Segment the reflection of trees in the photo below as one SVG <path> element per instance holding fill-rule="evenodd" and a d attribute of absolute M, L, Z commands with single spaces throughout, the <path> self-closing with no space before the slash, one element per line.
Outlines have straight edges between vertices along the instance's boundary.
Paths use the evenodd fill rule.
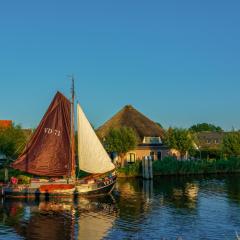
<path fill-rule="evenodd" d="M 240 176 L 238 175 L 232 175 L 227 177 L 226 176 L 225 182 L 226 186 L 226 190 L 229 198 L 230 199 L 233 201 L 238 203 L 239 205 L 240 203 Z"/>
<path fill-rule="evenodd" d="M 145 199 L 142 193 L 142 180 L 130 179 L 125 180 L 121 179 L 118 182 L 117 188 L 120 194 L 119 198 L 117 200 L 117 205 L 119 210 L 120 208 L 119 217 L 122 219 L 128 220 L 130 219 L 133 221 L 141 218 L 141 217 L 144 212 L 144 207 Z"/>
<path fill-rule="evenodd" d="M 9 226 L 13 226 L 19 223 L 19 221 L 23 213 L 23 206 L 22 202 L 14 202 L 11 204 L 9 204 L 8 202 L 5 204 L 2 203 L 0 206 L 0 216 L 1 222 L 5 225 Z"/>
<path fill-rule="evenodd" d="M 183 208 L 194 209 L 196 208 L 197 200 L 199 189 L 198 185 L 192 178 L 188 178 L 178 177 L 180 178 L 172 177 L 162 177 L 160 178 L 155 178 L 154 183 L 154 194 L 161 195 L 163 198 L 163 203 L 168 204 L 170 204 L 176 208 Z"/>
<path fill-rule="evenodd" d="M 147 212 L 151 210 L 151 201 L 154 200 L 159 199 L 162 204 L 166 204 L 171 205 L 171 207 L 177 208 L 196 209 L 197 199 L 199 190 L 199 186 L 192 178 L 174 177 L 161 177 L 159 178 L 155 178 L 153 182 L 151 181 L 145 181 L 133 179 L 123 180 L 119 180 L 118 185 L 118 189 L 120 193 L 120 196 L 118 200 L 118 206 L 120 210 L 119 216 L 123 219 L 131 218 L 132 220 L 141 219 L 142 215 Z"/>

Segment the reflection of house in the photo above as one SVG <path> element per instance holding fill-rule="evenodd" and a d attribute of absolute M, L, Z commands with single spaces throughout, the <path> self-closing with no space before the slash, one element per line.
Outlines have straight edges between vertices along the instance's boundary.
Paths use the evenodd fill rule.
<path fill-rule="evenodd" d="M 141 160 L 147 156 L 151 156 L 153 160 L 161 159 L 166 156 L 169 152 L 168 148 L 162 143 L 163 134 L 164 134 L 163 130 L 161 127 L 138 111 L 130 105 L 127 105 L 119 112 L 109 120 L 102 126 L 97 130 L 98 135 L 103 139 L 105 138 L 111 129 L 123 127 L 127 127 L 131 128 L 135 131 L 137 136 L 139 140 L 137 148 L 133 150 L 128 152 L 126 156 L 126 162 L 132 163 L 137 160 Z"/>

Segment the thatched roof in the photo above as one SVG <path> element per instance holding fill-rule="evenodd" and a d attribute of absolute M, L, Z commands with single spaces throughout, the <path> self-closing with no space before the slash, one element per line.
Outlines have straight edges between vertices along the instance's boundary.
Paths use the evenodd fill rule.
<path fill-rule="evenodd" d="M 136 133 L 140 140 L 143 140 L 144 137 L 163 137 L 163 129 L 154 122 L 135 109 L 135 108 L 130 105 L 127 105 L 97 130 L 97 133 L 100 138 L 103 138 L 108 135 L 109 131 L 114 128 L 127 127 L 134 129 Z"/>

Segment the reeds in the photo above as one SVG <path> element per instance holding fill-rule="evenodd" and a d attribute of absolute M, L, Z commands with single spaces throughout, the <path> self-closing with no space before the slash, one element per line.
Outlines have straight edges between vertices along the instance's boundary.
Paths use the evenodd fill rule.
<path fill-rule="evenodd" d="M 240 172 L 240 159 L 238 158 L 223 159 L 215 160 L 184 160 L 180 161 L 173 158 L 167 157 L 162 160 L 153 162 L 153 170 L 155 175 L 185 175 L 198 174 L 227 173 L 231 173 Z"/>

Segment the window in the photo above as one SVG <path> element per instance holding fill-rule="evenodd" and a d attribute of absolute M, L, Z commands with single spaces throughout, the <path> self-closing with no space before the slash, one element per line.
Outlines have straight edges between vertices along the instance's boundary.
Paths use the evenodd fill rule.
<path fill-rule="evenodd" d="M 151 160 L 155 160 L 155 153 L 154 152 L 150 152 Z"/>
<path fill-rule="evenodd" d="M 128 160 L 127 158 L 128 163 L 135 163 L 136 161 L 136 157 L 135 153 L 129 153 L 128 156 Z"/>
<path fill-rule="evenodd" d="M 146 144 L 161 144 L 162 142 L 160 137 L 144 137 L 143 143 Z"/>
<path fill-rule="evenodd" d="M 157 153 L 157 160 L 162 160 L 162 153 L 163 152 L 159 151 Z"/>

